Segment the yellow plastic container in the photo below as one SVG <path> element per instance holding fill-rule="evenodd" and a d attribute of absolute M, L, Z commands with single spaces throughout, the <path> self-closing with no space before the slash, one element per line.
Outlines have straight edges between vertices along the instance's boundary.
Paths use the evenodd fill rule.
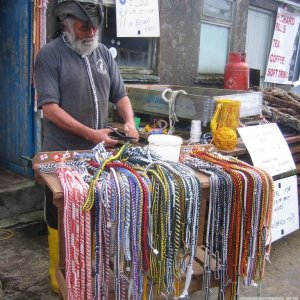
<path fill-rule="evenodd" d="M 241 105 L 240 101 L 233 100 L 227 99 L 218 99 L 217 102 L 216 109 L 210 123 L 210 126 L 212 134 L 214 134 L 218 128 L 223 127 L 227 127 L 233 129 L 235 132 L 239 125 L 240 113 L 240 105 Z"/>

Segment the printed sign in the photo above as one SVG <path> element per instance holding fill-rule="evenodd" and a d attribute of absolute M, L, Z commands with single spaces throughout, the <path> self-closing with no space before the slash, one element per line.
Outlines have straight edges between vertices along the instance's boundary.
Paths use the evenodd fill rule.
<path fill-rule="evenodd" d="M 297 34 L 299 26 L 300 20 L 300 16 L 287 11 L 281 8 L 278 8 L 277 16 L 274 31 L 271 48 L 266 71 L 265 80 L 267 82 L 286 84 L 291 84 L 293 77 L 293 72 L 295 67 L 293 54 L 298 47 L 298 43 Z"/>
<path fill-rule="evenodd" d="M 116 3 L 117 37 L 160 37 L 159 11 L 158 4 L 158 0 L 117 0 Z"/>
<path fill-rule="evenodd" d="M 287 178 L 275 181 L 274 184 L 275 192 L 273 212 L 271 228 L 272 238 L 272 242 L 298 229 L 299 227 L 298 200 L 297 185 L 297 176 L 292 176 Z"/>
<path fill-rule="evenodd" d="M 296 167 L 288 146 L 277 124 L 268 124 L 264 125 L 250 126 L 237 129 L 251 157 L 254 166 L 259 167 L 266 171 L 272 176 L 296 169 Z M 299 228 L 298 200 L 297 183 L 297 176 L 292 176 L 280 180 L 274 181 L 274 191 L 275 193 L 271 228 L 272 238 L 272 242 L 286 235 Z"/>
<path fill-rule="evenodd" d="M 260 125 L 254 126 L 250 126 L 239 128 L 238 127 L 238 131 L 247 149 L 252 160 L 254 166 L 259 167 L 267 171 L 272 176 L 276 175 L 296 169 L 294 161 L 289 148 L 277 124 L 273 123 L 271 124 Z"/>

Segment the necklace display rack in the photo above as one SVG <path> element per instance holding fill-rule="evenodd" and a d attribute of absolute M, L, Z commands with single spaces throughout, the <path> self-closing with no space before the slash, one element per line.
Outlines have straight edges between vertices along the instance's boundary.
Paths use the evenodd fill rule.
<path fill-rule="evenodd" d="M 219 299 L 235 299 L 238 294 L 238 283 L 236 279 L 239 275 L 234 267 L 226 271 L 226 258 L 230 259 L 229 265 L 235 266 L 242 258 L 245 275 L 251 282 L 253 273 L 260 281 L 263 273 L 265 255 L 268 251 L 263 247 L 254 260 L 254 267 L 259 269 L 247 270 L 247 266 L 252 263 L 251 258 L 247 264 L 248 252 L 255 254 L 248 246 L 249 240 L 251 245 L 262 244 L 267 237 L 264 226 L 258 228 L 256 224 L 264 224 L 265 217 L 270 222 L 271 215 L 265 211 L 272 206 L 272 194 L 264 192 L 272 186 L 272 180 L 263 172 L 257 171 L 252 167 L 237 160 L 214 156 L 208 153 L 212 147 L 207 146 L 199 152 L 187 148 L 182 150 L 182 160 L 185 164 L 161 161 L 155 155 L 152 157 L 140 147 L 126 147 L 126 143 L 118 153 L 95 155 L 95 148 L 90 151 L 40 153 L 34 158 L 33 163 L 37 180 L 50 188 L 53 193 L 53 202 L 58 207 L 59 225 L 59 265 L 57 272 L 61 299 L 90 299 L 92 286 L 99 299 L 126 299 L 127 293 L 135 299 L 165 299 L 166 294 L 173 294 L 174 298 L 185 298 L 189 292 L 205 289 L 205 298 L 209 299 L 210 289 L 215 286 L 219 286 Z M 241 211 L 243 205 L 248 212 L 260 198 L 251 196 L 254 191 L 264 196 L 263 215 L 259 215 L 259 209 L 249 220 L 249 215 L 243 213 L 242 226 L 236 231 L 234 223 L 242 218 Z M 87 166 L 95 173 L 84 180 L 70 171 L 70 167 L 79 172 L 85 172 L 82 160 L 92 156 L 94 160 Z M 73 292 L 72 285 L 77 286 L 74 270 L 79 266 L 85 266 L 81 273 L 82 288 Z M 259 241 L 242 234 L 244 228 L 259 231 Z M 91 250 L 91 221 L 96 223 L 95 250 Z M 95 258 L 93 271 L 96 279 L 93 284 L 87 275 L 92 272 L 91 259 L 92 251 Z M 220 202 L 222 198 L 237 200 L 227 207 Z M 108 268 L 114 272 L 114 287 L 110 289 L 111 283 Z M 219 164 L 228 171 L 227 175 L 216 166 L 211 167 L 212 163 Z M 150 271 L 149 277 L 143 277 L 141 270 Z M 77 249 L 82 261 L 76 263 L 76 253 Z M 74 216 L 80 212 L 83 218 L 80 222 Z M 261 179 L 266 183 L 261 191 Z M 237 191 L 232 195 L 232 183 Z M 214 235 L 214 232 L 223 232 L 222 236 Z M 75 245 L 90 245 L 76 249 Z M 227 218 L 232 211 L 232 218 L 230 222 Z M 248 198 L 255 202 L 247 205 Z M 147 296 L 142 295 L 142 290 L 147 291 Z M 79 251 L 84 251 L 85 255 L 81 257 Z M 75 293 L 68 298 L 68 292 Z M 71 234 L 75 234 L 75 238 L 71 239 Z M 114 244 L 108 244 L 112 238 Z M 89 226 L 82 226 L 82 221 Z M 233 284 L 229 284 L 228 279 L 232 280 Z M 127 278 L 125 273 L 132 274 Z M 249 182 L 249 186 L 241 186 Z"/>
<path fill-rule="evenodd" d="M 66 248 L 66 241 L 63 228 L 67 226 L 64 202 L 66 190 L 63 189 L 61 182 L 55 173 L 41 171 L 40 167 L 54 163 L 54 164 L 59 163 L 64 155 L 64 162 L 67 166 L 68 163 L 72 164 L 73 158 L 75 151 L 69 151 L 66 156 L 66 152 L 56 152 L 40 153 L 34 158 L 33 162 L 36 178 L 37 181 L 48 186 L 53 193 L 53 202 L 58 209 L 59 231 L 59 255 L 60 259 L 57 274 L 60 290 L 60 295 L 61 299 L 68 299 L 68 292 L 66 282 L 66 267 L 65 262 L 67 257 Z M 192 263 L 193 274 L 188 289 L 189 292 L 195 291 L 201 289 L 201 282 L 203 270 L 201 265 L 203 264 L 204 250 L 202 245 L 204 237 L 204 223 L 206 202 L 208 201 L 209 193 L 209 183 L 206 175 L 201 174 L 197 174 L 197 178 L 199 178 L 202 183 L 201 191 L 196 194 L 200 194 L 202 203 L 201 207 L 193 209 L 196 214 L 196 218 L 199 222 L 193 230 L 197 230 L 196 235 L 196 240 L 194 237 L 194 242 L 198 240 L 198 247 L 195 245 L 194 261 Z M 120 262 L 112 260 L 109 263 L 113 270 Z M 158 207 L 153 206 L 153 215 L 160 212 Z M 154 164 L 151 171 L 151 166 L 149 172 L 155 173 L 160 167 L 156 168 Z M 158 296 L 154 294 L 152 299 L 163 299 L 163 296 Z M 114 291 L 110 291 L 110 295 L 109 299 L 115 299 L 113 295 Z M 157 187 L 158 183 L 153 179 L 152 184 Z M 160 241 L 156 241 L 157 245 L 154 244 L 156 248 L 160 246 Z M 182 289 L 177 290 L 184 290 L 184 279 L 181 285 Z M 85 153 L 88 151 L 76 151 L 76 153 Z M 163 175 L 162 173 L 157 177 L 157 181 Z M 188 264 L 184 269 L 188 270 Z M 158 261 L 156 269 L 160 264 Z M 177 284 L 179 287 L 180 283 L 178 280 Z M 122 175 L 126 177 L 126 172 Z M 158 189 L 157 193 L 162 193 Z M 194 219 L 190 217 L 190 219 L 195 221 L 195 217 Z M 150 262 L 154 259 L 150 257 Z M 184 170 L 179 171 L 183 174 Z M 164 201 L 160 201 L 162 205 Z M 191 235 L 194 236 L 195 232 Z M 153 263 L 155 267 L 155 261 Z M 200 206 L 200 201 L 198 205 Z"/>

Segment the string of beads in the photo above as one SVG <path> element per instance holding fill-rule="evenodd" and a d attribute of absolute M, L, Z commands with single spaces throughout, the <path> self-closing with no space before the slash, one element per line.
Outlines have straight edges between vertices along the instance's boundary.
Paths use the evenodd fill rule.
<path fill-rule="evenodd" d="M 204 274 L 204 280 L 203 284 L 205 291 L 206 299 L 209 299 L 211 278 L 213 269 L 212 258 L 215 257 L 216 263 L 215 277 L 219 282 L 219 299 L 225 299 L 224 288 L 229 282 L 232 286 L 231 299 L 237 299 L 239 295 L 239 282 L 241 278 L 246 286 L 261 282 L 265 267 L 265 260 L 269 257 L 271 246 L 271 223 L 274 195 L 274 190 L 272 177 L 267 172 L 247 164 L 237 159 L 216 153 L 206 153 L 194 147 L 189 156 L 185 156 L 185 164 L 197 171 L 210 175 L 210 197 L 205 245 Z"/>

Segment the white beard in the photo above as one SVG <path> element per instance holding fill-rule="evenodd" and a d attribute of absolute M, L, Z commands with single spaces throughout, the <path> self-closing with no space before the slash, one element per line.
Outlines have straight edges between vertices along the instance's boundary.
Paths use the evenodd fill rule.
<path fill-rule="evenodd" d="M 98 30 L 93 38 L 85 38 L 81 40 L 77 39 L 75 35 L 73 28 L 72 27 L 68 29 L 70 30 L 65 32 L 67 39 L 73 49 L 79 54 L 83 56 L 89 55 L 97 48 L 98 44 L 99 34 L 99 30 Z"/>

